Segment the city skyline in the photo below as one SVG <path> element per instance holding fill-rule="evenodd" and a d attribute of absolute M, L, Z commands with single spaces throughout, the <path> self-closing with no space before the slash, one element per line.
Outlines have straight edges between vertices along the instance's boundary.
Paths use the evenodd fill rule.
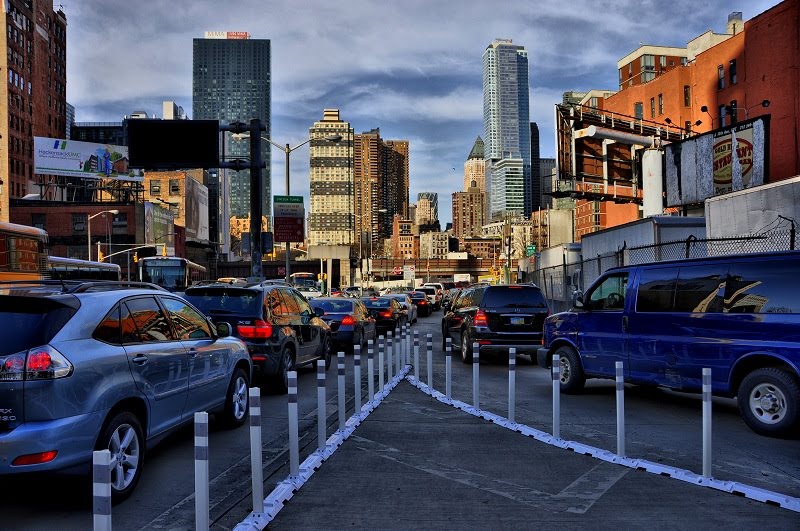
<path fill-rule="evenodd" d="M 530 120 L 540 124 L 542 157 L 554 157 L 553 108 L 565 90 L 616 89 L 617 81 L 616 62 L 641 43 L 680 46 L 708 29 L 724 32 L 726 16 L 732 11 L 743 11 L 746 21 L 779 2 L 775 1 L 747 2 L 722 1 L 711 6 L 680 2 L 664 6 L 623 2 L 596 12 L 591 3 L 574 2 L 567 13 L 561 4 L 512 2 L 502 10 L 479 1 L 452 11 L 448 6 L 415 1 L 401 6 L 349 5 L 345 8 L 308 2 L 301 7 L 279 2 L 266 11 L 259 2 L 240 2 L 221 12 L 202 2 L 149 2 L 145 4 L 65 0 L 64 7 L 68 24 L 67 101 L 76 107 L 76 121 L 116 121 L 138 109 L 159 115 L 162 101 L 171 99 L 186 109 L 191 109 L 191 41 L 209 30 L 248 31 L 253 38 L 270 39 L 273 45 L 272 87 L 273 107 L 272 131 L 275 142 L 295 144 L 306 140 L 308 129 L 326 107 L 338 108 L 357 133 L 380 127 L 385 137 L 410 140 L 410 195 L 429 189 L 445 197 L 462 188 L 464 163 L 476 136 L 482 135 L 481 55 L 487 44 L 500 36 L 525 46 L 529 53 L 531 106 Z M 309 198 L 309 153 L 303 149 L 292 159 L 292 190 Z M 451 220 L 449 200 L 439 205 L 442 222 Z M 272 175 L 283 175 L 282 157 L 273 157 Z M 118 32 L 118 19 L 127 20 L 137 31 Z M 117 67 L 108 75 L 107 59 L 114 56 Z M 282 183 L 277 182 L 273 193 L 283 193 Z M 373 23 L 385 19 L 396 21 L 390 25 Z M 326 53 L 313 54 L 315 48 L 324 49 Z M 355 53 L 368 46 L 370 53 Z"/>

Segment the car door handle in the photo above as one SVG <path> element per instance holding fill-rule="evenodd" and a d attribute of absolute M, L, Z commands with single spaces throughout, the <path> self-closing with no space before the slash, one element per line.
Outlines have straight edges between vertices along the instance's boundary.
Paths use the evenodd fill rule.
<path fill-rule="evenodd" d="M 193 358 L 197 356 L 198 354 L 198 352 L 196 348 L 190 348 L 189 347 L 188 352 L 189 357 Z"/>
<path fill-rule="evenodd" d="M 144 365 L 148 360 L 147 356 L 141 355 L 137 355 L 136 357 L 132 358 L 132 362 L 137 364 L 138 365 Z"/>
<path fill-rule="evenodd" d="M 628 316 L 623 316 L 622 319 L 622 330 L 623 332 L 627 332 L 628 330 Z"/>

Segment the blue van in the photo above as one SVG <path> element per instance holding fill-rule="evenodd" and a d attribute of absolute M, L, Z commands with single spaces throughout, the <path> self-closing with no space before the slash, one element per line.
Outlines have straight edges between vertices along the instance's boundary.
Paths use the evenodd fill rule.
<path fill-rule="evenodd" d="M 585 293 L 575 292 L 572 310 L 550 316 L 544 323 L 544 347 L 537 350 L 537 361 L 541 367 L 549 367 L 553 354 L 560 354 L 562 393 L 580 392 L 587 378 L 615 378 L 615 362 L 624 361 L 625 382 L 660 386 L 681 391 L 699 392 L 702 388 L 702 368 L 712 368 L 712 392 L 716 395 L 736 398 L 743 418 L 751 429 L 763 435 L 784 436 L 793 433 L 800 424 L 800 250 L 661 262 L 620 267 L 607 270 Z"/>

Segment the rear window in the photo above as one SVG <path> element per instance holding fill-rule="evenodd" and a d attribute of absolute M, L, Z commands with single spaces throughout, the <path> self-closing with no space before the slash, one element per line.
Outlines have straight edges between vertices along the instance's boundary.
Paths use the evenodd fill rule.
<path fill-rule="evenodd" d="M 430 287 L 421 287 L 420 290 L 421 291 L 427 294 L 431 295 L 435 295 L 438 293 L 437 292 L 436 288 Z"/>
<path fill-rule="evenodd" d="M 334 301 L 328 300 L 321 301 L 319 300 L 313 300 L 309 302 L 313 308 L 322 308 L 327 313 L 347 313 L 353 311 L 353 301 L 339 300 Z"/>
<path fill-rule="evenodd" d="M 262 292 L 257 290 L 243 289 L 234 289 L 223 287 L 209 287 L 207 288 L 192 288 L 186 291 L 183 297 L 206 315 L 217 314 L 229 314 L 262 316 Z"/>
<path fill-rule="evenodd" d="M 547 305 L 540 289 L 532 286 L 521 286 L 495 287 L 486 290 L 480 305 L 485 308 L 537 308 L 546 309 Z"/>
<path fill-rule="evenodd" d="M 378 299 L 363 299 L 365 306 L 369 308 L 384 308 L 389 307 L 390 303 L 389 299 L 376 298 Z"/>
<path fill-rule="evenodd" d="M 0 356 L 4 356 L 47 344 L 54 337 L 76 312 L 76 309 L 65 306 L 57 301 L 41 298 L 2 296 L 0 300 L 0 329 L 14 333 L 3 333 L 3 339 L 0 343 Z"/>

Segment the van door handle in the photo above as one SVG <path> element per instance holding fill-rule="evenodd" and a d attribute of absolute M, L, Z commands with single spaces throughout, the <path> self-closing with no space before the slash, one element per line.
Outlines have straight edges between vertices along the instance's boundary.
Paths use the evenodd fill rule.
<path fill-rule="evenodd" d="M 622 319 L 622 330 L 623 332 L 627 332 L 628 330 L 628 316 L 623 316 Z"/>

